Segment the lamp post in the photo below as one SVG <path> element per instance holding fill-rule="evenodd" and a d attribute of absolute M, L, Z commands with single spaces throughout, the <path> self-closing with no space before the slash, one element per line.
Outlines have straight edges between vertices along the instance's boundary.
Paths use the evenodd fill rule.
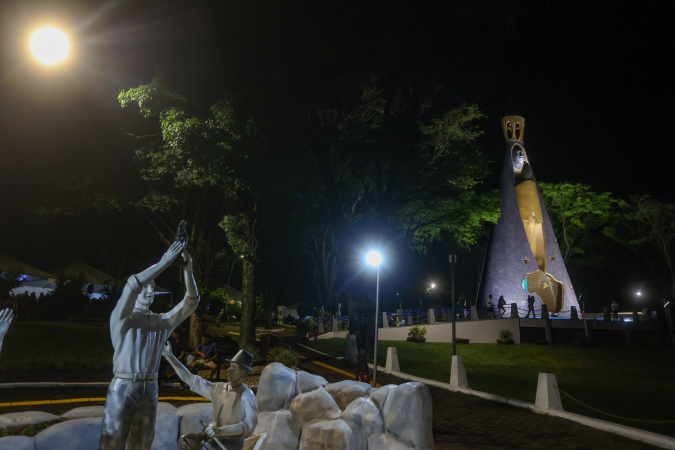
<path fill-rule="evenodd" d="M 455 298 L 455 294 L 454 271 L 454 265 L 457 261 L 457 255 L 449 254 L 449 260 L 451 268 L 451 296 L 452 306 L 451 310 L 452 314 L 452 355 L 456 357 L 456 316 L 455 305 L 456 307 Z"/>
<path fill-rule="evenodd" d="M 371 250 L 365 255 L 365 259 L 368 264 L 373 267 L 376 267 L 376 299 L 375 322 L 374 354 L 373 373 L 373 387 L 376 387 L 377 365 L 377 354 L 378 334 L 379 296 L 379 268 L 382 261 L 382 257 L 381 253 L 375 250 Z"/>
<path fill-rule="evenodd" d="M 672 319 L 670 310 L 668 308 L 670 304 L 670 300 L 662 299 L 663 306 L 667 324 L 670 329 L 671 339 L 671 343 L 673 347 L 674 351 L 675 349 L 675 335 L 674 335 Z"/>

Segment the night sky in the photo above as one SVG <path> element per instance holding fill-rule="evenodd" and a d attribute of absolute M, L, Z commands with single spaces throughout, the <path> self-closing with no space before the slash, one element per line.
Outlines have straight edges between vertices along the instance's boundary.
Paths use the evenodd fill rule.
<path fill-rule="evenodd" d="M 525 145 L 538 181 L 576 181 L 622 196 L 644 192 L 672 202 L 671 164 L 675 68 L 675 3 L 668 1 L 514 2 L 389 1 L 385 2 L 170 0 L 122 1 L 38 1 L 0 2 L 0 204 L 3 214 L 0 250 L 30 263 L 44 256 L 56 237 L 40 229 L 40 221 L 26 213 L 24 206 L 38 198 L 50 198 L 64 180 L 72 182 L 90 177 L 104 184 L 138 176 L 138 168 L 131 160 L 136 143 L 124 132 L 138 115 L 119 107 L 118 92 L 147 82 L 160 70 L 175 88 L 209 104 L 219 90 L 259 90 L 283 103 L 305 98 L 330 98 L 332 85 L 384 68 L 403 77 L 424 77 L 448 88 L 456 100 L 476 103 L 488 117 L 479 124 L 485 132 L 481 144 L 494 163 L 487 187 L 496 187 L 504 148 L 500 117 L 515 114 L 526 117 Z M 76 47 L 70 63 L 52 70 L 40 67 L 26 54 L 26 35 L 32 26 L 51 20 L 73 33 Z M 75 245 L 64 237 L 63 248 Z"/>

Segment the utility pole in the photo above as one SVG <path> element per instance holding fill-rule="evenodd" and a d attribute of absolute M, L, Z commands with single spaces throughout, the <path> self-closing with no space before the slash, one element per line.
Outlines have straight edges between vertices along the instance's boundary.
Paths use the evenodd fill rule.
<path fill-rule="evenodd" d="M 455 294 L 454 271 L 454 265 L 457 259 L 457 255 L 449 255 L 449 259 L 451 271 L 451 296 L 452 306 L 451 310 L 452 314 L 452 355 L 455 356 L 456 354 L 456 325 Z"/>

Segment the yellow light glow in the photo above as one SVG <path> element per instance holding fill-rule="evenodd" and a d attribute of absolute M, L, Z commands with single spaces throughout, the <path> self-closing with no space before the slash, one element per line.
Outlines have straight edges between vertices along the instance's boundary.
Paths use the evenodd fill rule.
<path fill-rule="evenodd" d="M 36 59 L 43 64 L 48 65 L 55 65 L 64 61 L 68 58 L 70 51 L 70 43 L 67 35 L 62 31 L 53 27 L 44 27 L 34 32 L 30 39 L 30 48 L 31 52 Z"/>

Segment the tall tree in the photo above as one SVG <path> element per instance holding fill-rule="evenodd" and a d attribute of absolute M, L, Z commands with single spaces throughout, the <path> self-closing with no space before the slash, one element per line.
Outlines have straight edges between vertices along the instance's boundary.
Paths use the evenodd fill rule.
<path fill-rule="evenodd" d="M 221 217 L 214 222 L 225 226 L 229 222 L 222 217 L 228 214 L 227 202 L 234 206 L 248 203 L 244 200 L 252 194 L 247 181 L 245 159 L 250 156 L 250 149 L 247 145 L 255 132 L 252 122 L 237 115 L 231 101 L 227 100 L 218 101 L 207 111 L 201 111 L 183 97 L 169 88 L 162 77 L 156 77 L 151 83 L 124 91 L 118 96 L 122 108 L 136 103 L 142 116 L 158 120 L 160 135 L 149 147 L 137 150 L 137 156 L 149 162 L 143 173 L 144 178 L 157 183 L 163 181 L 171 183 L 173 188 L 182 190 L 195 189 L 204 192 L 204 196 L 215 193 L 216 198 L 203 205 L 212 217 Z M 250 242 L 250 227 L 242 227 L 240 220 L 235 227 L 226 230 L 230 243 L 246 254 L 248 258 L 255 258 L 256 246 L 248 245 L 241 249 L 242 243 Z M 244 296 L 247 304 L 255 305 L 253 288 L 254 268 L 253 264 L 245 263 L 243 279 Z M 241 347 L 254 345 L 254 316 L 246 313 L 242 321 Z M 173 198 L 164 194 L 152 194 L 146 198 L 149 202 L 148 209 L 168 211 Z M 209 249 L 209 245 L 200 245 L 205 250 Z M 191 199 L 187 198 L 184 205 Z"/>
<path fill-rule="evenodd" d="M 466 243 L 472 242 L 483 221 L 495 221 L 499 210 L 494 202 L 485 201 L 473 191 L 487 174 L 485 157 L 475 143 L 480 134 L 474 123 L 483 116 L 475 105 L 460 105 L 443 112 L 436 97 L 442 97 L 437 90 L 423 86 L 411 87 L 383 86 L 376 80 L 371 80 L 358 91 L 345 95 L 343 108 L 319 109 L 308 115 L 314 119 L 308 132 L 312 159 L 317 167 L 314 192 L 312 196 L 315 230 L 310 239 L 319 304 L 333 307 L 345 281 L 352 277 L 346 274 L 339 283 L 341 262 L 346 257 L 345 252 L 355 242 L 369 234 L 390 235 L 391 246 L 408 245 L 422 251 L 446 232 L 451 231 Z M 468 226 L 468 217 L 475 219 Z"/>
<path fill-rule="evenodd" d="M 293 212 L 293 180 L 298 178 L 292 167 L 293 157 L 270 149 L 240 98 L 222 98 L 207 109 L 200 109 L 170 89 L 161 77 L 157 77 L 149 84 L 122 92 L 119 97 L 122 107 L 135 103 L 144 117 L 157 120 L 160 131 L 153 143 L 146 148 L 138 150 L 137 155 L 149 163 L 143 174 L 146 179 L 155 183 L 164 183 L 163 191 L 151 203 L 163 207 L 176 201 L 166 192 L 187 191 L 205 192 L 209 199 L 201 210 L 208 213 L 208 222 L 219 225 L 225 232 L 229 246 L 238 255 L 243 255 L 243 269 L 242 286 L 245 304 L 240 343 L 242 347 L 255 345 L 255 289 L 258 284 L 255 275 L 261 266 L 265 275 L 271 275 L 281 254 L 287 254 L 293 240 L 282 234 L 293 228 L 289 224 L 295 216 Z M 268 310 L 272 309 L 275 289 L 267 288 L 264 296 Z"/>
<path fill-rule="evenodd" d="M 477 144 L 480 133 L 476 123 L 483 116 L 475 105 L 453 103 L 440 90 L 424 82 L 407 84 L 398 80 L 380 81 L 374 78 L 355 89 L 343 87 L 337 101 L 306 105 L 305 114 L 297 113 L 295 117 L 304 118 L 288 125 L 287 130 L 296 128 L 297 146 L 315 168 L 306 179 L 305 197 L 308 207 L 306 244 L 312 259 L 318 306 L 336 308 L 338 302 L 349 305 L 350 323 L 361 345 L 369 348 L 371 327 L 360 319 L 370 320 L 372 303 L 364 300 L 362 287 L 355 283 L 353 261 L 359 246 L 373 239 L 402 254 L 411 249 L 424 253 L 429 246 L 452 234 L 458 242 L 470 246 L 485 229 L 484 225 L 498 219 L 498 197 L 492 193 L 478 195 L 476 190 L 487 173 L 487 160 Z"/>
<path fill-rule="evenodd" d="M 616 198 L 609 192 L 596 192 L 588 185 L 577 183 L 549 183 L 539 182 L 538 184 L 545 202 L 565 263 L 569 270 L 574 270 L 576 257 L 586 254 L 588 250 L 594 247 L 602 237 L 602 231 L 606 228 L 614 225 L 618 211 L 626 203 L 622 200 Z"/>
<path fill-rule="evenodd" d="M 617 228 L 612 230 L 608 234 L 618 243 L 625 246 L 642 257 L 649 266 L 662 287 L 658 290 L 661 299 L 667 298 L 675 299 L 675 204 L 665 202 L 646 196 L 632 196 L 624 207 Z"/>

